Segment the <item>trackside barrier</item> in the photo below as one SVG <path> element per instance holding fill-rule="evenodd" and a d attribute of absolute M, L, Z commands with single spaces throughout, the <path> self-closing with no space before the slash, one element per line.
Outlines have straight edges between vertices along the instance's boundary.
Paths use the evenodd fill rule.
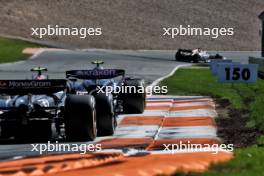
<path fill-rule="evenodd" d="M 53 174 L 62 172 L 63 173 L 74 170 L 87 168 L 96 167 L 106 164 L 110 164 L 116 162 L 121 162 L 123 159 L 123 155 L 120 153 L 103 153 L 99 154 L 83 154 L 85 155 L 75 154 L 53 155 L 33 158 L 29 158 L 18 160 L 3 162 L 0 163 L 0 176 L 27 176 L 42 175 Z"/>
<path fill-rule="evenodd" d="M 224 64 L 226 63 L 222 63 L 217 65 L 217 75 L 220 83 L 254 83 L 257 81 L 258 69 L 258 65 L 256 64 L 242 64 L 232 63 Z"/>
<path fill-rule="evenodd" d="M 232 60 L 219 60 L 221 59 L 212 60 L 210 64 L 210 68 L 212 72 L 212 74 L 217 76 L 220 83 L 255 83 L 257 80 L 258 74 L 258 70 L 259 68 L 263 70 L 263 74 L 264 74 L 264 60 L 257 59 L 253 58 L 250 58 L 249 61 L 251 63 L 258 63 L 256 64 L 243 64 L 236 62 L 232 62 Z M 263 65 L 260 65 L 261 62 Z"/>
<path fill-rule="evenodd" d="M 264 78 L 264 57 L 260 58 L 262 57 L 257 58 L 255 57 L 249 57 L 249 63 L 252 64 L 258 64 L 259 68 L 258 66 L 258 75 L 261 77 L 259 78 Z"/>
<path fill-rule="evenodd" d="M 211 60 L 210 64 L 210 68 L 213 74 L 216 75 L 217 73 L 217 64 L 220 63 L 232 63 L 232 60 L 228 60 L 218 59 L 214 59 L 216 60 Z"/>

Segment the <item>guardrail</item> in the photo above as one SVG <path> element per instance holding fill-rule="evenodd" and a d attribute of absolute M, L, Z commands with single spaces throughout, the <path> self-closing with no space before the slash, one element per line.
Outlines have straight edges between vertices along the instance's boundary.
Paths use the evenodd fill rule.
<path fill-rule="evenodd" d="M 249 57 L 249 63 L 254 64 L 258 64 L 259 66 L 258 70 L 258 74 L 260 78 L 264 79 L 264 57 L 257 57 L 259 58 L 255 57 Z"/>

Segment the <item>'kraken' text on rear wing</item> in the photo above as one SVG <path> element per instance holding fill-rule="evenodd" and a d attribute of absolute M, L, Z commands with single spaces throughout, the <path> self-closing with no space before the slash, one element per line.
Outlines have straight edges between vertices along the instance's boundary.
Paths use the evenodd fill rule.
<path fill-rule="evenodd" d="M 104 79 L 109 79 L 114 78 L 120 76 L 124 76 L 125 74 L 125 70 L 119 69 L 93 69 L 91 70 L 74 70 L 66 71 L 66 77 L 69 78 L 85 79 L 89 80 Z"/>

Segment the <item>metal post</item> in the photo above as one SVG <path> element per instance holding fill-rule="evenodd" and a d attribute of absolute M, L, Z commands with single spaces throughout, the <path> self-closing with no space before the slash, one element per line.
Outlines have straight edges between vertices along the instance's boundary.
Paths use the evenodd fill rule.
<path fill-rule="evenodd" d="M 263 18 L 262 25 L 262 57 L 264 57 L 264 20 Z"/>
<path fill-rule="evenodd" d="M 264 10 L 259 16 L 259 18 L 262 22 L 262 37 L 261 35 L 262 39 L 261 46 L 261 52 L 262 50 L 261 54 L 263 58 L 264 56 Z"/>

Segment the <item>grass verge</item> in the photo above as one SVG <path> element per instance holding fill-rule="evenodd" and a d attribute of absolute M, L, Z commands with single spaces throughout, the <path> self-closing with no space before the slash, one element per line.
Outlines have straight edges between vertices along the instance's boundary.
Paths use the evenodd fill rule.
<path fill-rule="evenodd" d="M 162 84 L 168 86 L 169 94 L 184 95 L 204 95 L 222 99 L 227 100 L 231 103 L 231 108 L 241 110 L 245 109 L 250 111 L 250 117 L 247 125 L 253 128 L 255 127 L 259 129 L 264 130 L 264 107 L 263 109 L 264 101 L 264 81 L 259 79 L 257 83 L 251 84 L 238 83 L 234 84 L 228 83 L 223 84 L 219 83 L 216 77 L 212 75 L 209 69 L 190 69 L 179 69 L 175 75 L 163 81 Z"/>
<path fill-rule="evenodd" d="M 30 55 L 22 53 L 23 49 L 30 47 L 31 48 L 36 47 L 40 47 L 39 45 L 26 42 L 18 40 L 8 39 L 0 37 L 0 63 L 14 62 L 23 60 L 27 59 Z"/>
<path fill-rule="evenodd" d="M 212 165 L 209 171 L 205 173 L 177 173 L 173 176 L 258 176 L 263 175 L 263 161 L 264 155 L 263 148 L 262 148 L 255 145 L 244 149 L 236 149 L 235 151 L 236 157 L 232 160 L 227 163 L 223 163 L 215 165 Z"/>
<path fill-rule="evenodd" d="M 264 80 L 258 80 L 257 83 L 251 84 L 238 83 L 236 84 L 223 84 L 219 83 L 216 77 L 212 75 L 211 71 L 208 69 L 194 69 L 187 68 L 183 69 L 179 69 L 176 74 L 160 83 L 168 86 L 169 94 L 182 95 L 204 95 L 214 97 L 226 113 L 221 113 L 217 122 L 221 129 L 220 130 L 220 137 L 224 138 L 224 143 L 233 143 L 236 147 L 235 152 L 236 158 L 229 162 L 212 166 L 209 172 L 201 174 L 203 175 L 260 175 L 263 167 L 264 159 L 264 150 L 263 146 L 264 142 L 264 137 L 262 136 L 264 128 Z M 188 174 L 175 174 L 178 175 L 200 175 L 193 173 Z"/>

